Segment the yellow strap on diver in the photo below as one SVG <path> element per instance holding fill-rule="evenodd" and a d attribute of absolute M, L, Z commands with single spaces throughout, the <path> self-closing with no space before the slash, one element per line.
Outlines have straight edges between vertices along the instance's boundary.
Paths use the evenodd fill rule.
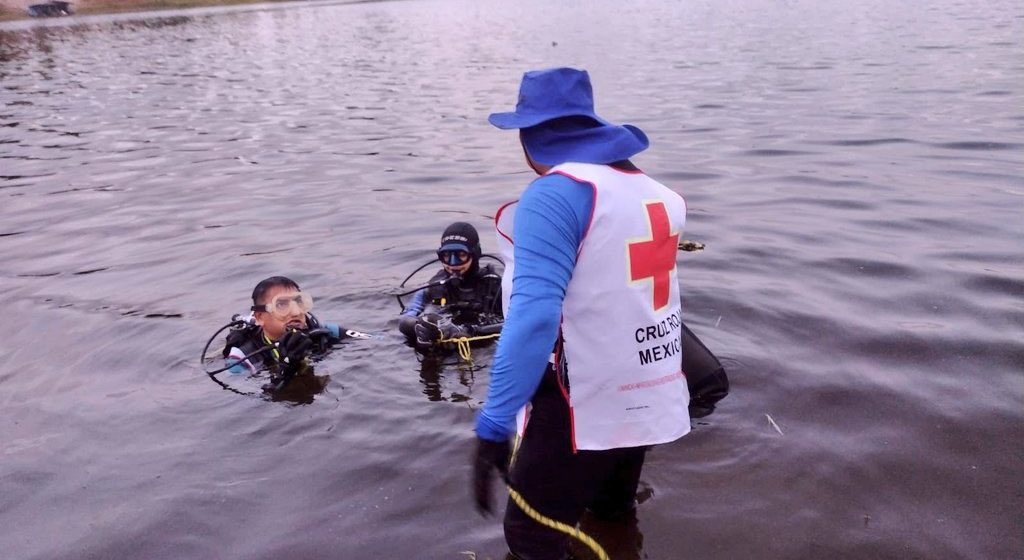
<path fill-rule="evenodd" d="M 276 361 L 280 362 L 280 354 L 277 348 L 274 344 L 274 342 L 269 339 L 264 331 L 263 336 L 264 341 L 271 347 L 272 353 Z"/>
<path fill-rule="evenodd" d="M 444 339 L 445 338 L 440 339 L 437 343 L 452 343 L 456 344 L 460 357 L 465 361 L 472 362 L 470 342 L 495 338 L 500 337 L 500 333 L 469 337 L 460 337 Z"/>

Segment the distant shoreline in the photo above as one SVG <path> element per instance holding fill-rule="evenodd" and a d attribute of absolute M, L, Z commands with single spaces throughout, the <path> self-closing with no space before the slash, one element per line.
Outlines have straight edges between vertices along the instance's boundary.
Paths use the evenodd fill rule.
<path fill-rule="evenodd" d="M 151 11 L 199 7 L 222 6 L 291 1 L 291 0 L 80 0 L 71 2 L 75 15 L 88 15 Z M 51 19 L 58 20 L 63 18 L 32 18 L 26 11 L 29 4 L 44 3 L 48 0 L 0 0 L 0 21 L 8 21 L 34 19 Z"/>

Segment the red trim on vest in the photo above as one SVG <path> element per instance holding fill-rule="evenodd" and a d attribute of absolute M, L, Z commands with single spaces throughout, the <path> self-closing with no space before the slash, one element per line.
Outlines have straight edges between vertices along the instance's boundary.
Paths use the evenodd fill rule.
<path fill-rule="evenodd" d="M 574 455 L 577 451 L 577 446 L 575 432 L 574 410 L 571 404 L 570 396 L 562 381 L 563 373 L 560 368 L 562 362 L 561 358 L 562 342 L 561 324 L 564 318 L 560 318 L 559 334 L 556 340 L 556 347 L 554 353 L 554 358 L 553 371 L 555 375 L 559 390 L 564 398 L 569 413 L 570 429 L 570 440 Z"/>
<path fill-rule="evenodd" d="M 555 354 L 555 365 L 556 377 L 561 392 L 566 401 L 569 413 L 571 442 L 572 448 L 574 455 L 578 451 L 575 432 L 574 410 L 572 406 L 569 394 L 562 383 L 562 372 L 559 370 L 561 362 L 561 353 L 562 343 L 561 324 L 564 318 L 560 318 L 560 323 L 558 339 L 560 343 L 557 346 Z M 577 249 L 577 263 L 583 249 L 583 246 L 591 228 L 596 210 L 598 191 L 596 185 L 591 181 L 585 180 L 563 171 L 559 170 L 551 173 L 561 175 L 580 184 L 584 184 L 590 186 L 593 195 L 588 220 L 579 246 Z"/>
<path fill-rule="evenodd" d="M 572 450 L 574 454 L 578 453 L 575 434 L 574 410 L 572 406 L 569 406 L 569 415 L 571 431 L 571 436 Z"/>
<path fill-rule="evenodd" d="M 497 211 L 494 219 L 495 229 L 497 233 L 509 241 L 509 243 L 514 244 L 514 242 L 510 236 L 505 234 L 498 226 L 500 218 L 504 210 L 508 207 L 518 202 L 518 200 L 514 200 L 503 205 Z"/>
<path fill-rule="evenodd" d="M 592 182 L 581 179 L 563 171 L 558 170 L 552 173 L 561 175 L 581 184 L 585 184 L 591 187 L 593 195 L 593 197 L 588 220 L 586 227 L 583 233 L 583 237 L 577 250 L 577 261 L 582 251 L 585 240 L 591 228 L 596 208 L 598 193 L 596 185 Z"/>

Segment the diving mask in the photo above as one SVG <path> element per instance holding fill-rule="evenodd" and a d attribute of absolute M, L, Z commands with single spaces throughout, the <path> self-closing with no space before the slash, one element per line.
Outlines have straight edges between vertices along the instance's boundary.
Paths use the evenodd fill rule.
<path fill-rule="evenodd" d="M 460 266 L 466 264 L 471 259 L 471 255 L 468 251 L 462 250 L 444 250 L 438 250 L 437 254 L 440 261 L 444 264 L 451 266 Z"/>
<path fill-rule="evenodd" d="M 303 314 L 310 312 L 313 307 L 313 300 L 310 295 L 302 292 L 295 292 L 291 293 L 277 295 L 269 302 L 265 304 L 252 306 L 251 310 L 266 312 L 278 317 L 287 317 L 292 311 L 293 305 L 297 307 L 299 312 Z"/>

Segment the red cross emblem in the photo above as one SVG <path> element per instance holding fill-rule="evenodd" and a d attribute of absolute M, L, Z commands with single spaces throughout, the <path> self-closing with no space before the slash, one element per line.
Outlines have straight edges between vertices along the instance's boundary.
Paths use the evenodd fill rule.
<path fill-rule="evenodd" d="M 627 262 L 630 282 L 644 281 L 651 279 L 653 286 L 653 307 L 655 311 L 664 308 L 669 302 L 671 278 L 676 266 L 676 255 L 678 244 L 679 232 L 672 233 L 665 203 L 661 201 L 650 201 L 644 203 L 649 225 L 650 237 L 644 238 L 627 243 Z"/>

